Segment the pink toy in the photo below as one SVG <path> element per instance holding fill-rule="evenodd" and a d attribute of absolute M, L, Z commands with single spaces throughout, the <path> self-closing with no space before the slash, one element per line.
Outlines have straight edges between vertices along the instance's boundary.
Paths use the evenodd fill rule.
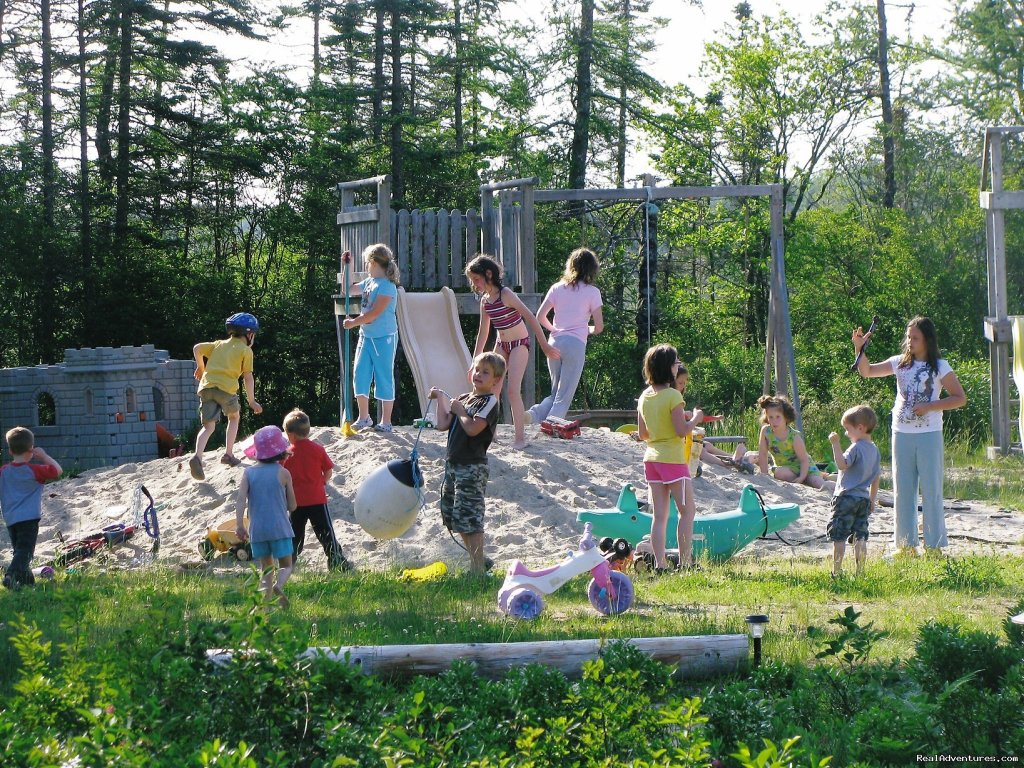
<path fill-rule="evenodd" d="M 512 617 L 530 619 L 537 617 L 544 608 L 543 594 L 551 594 L 568 581 L 589 570 L 593 577 L 588 586 L 588 597 L 592 605 L 604 615 L 618 614 L 628 610 L 634 599 L 634 588 L 627 574 L 612 569 L 591 532 L 591 524 L 587 522 L 577 552 L 569 552 L 567 558 L 560 564 L 533 572 L 516 559 L 508 568 L 504 582 L 498 594 L 498 603 L 501 610 Z"/>

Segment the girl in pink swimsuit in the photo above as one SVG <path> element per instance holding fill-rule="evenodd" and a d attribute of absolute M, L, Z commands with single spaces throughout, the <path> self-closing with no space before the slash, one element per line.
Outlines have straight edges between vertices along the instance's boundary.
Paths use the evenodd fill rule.
<path fill-rule="evenodd" d="M 506 360 L 507 366 L 508 397 L 513 419 L 515 438 L 511 448 L 520 449 L 526 447 L 525 430 L 526 421 L 522 392 L 522 382 L 529 358 L 529 330 L 533 331 L 541 350 L 550 358 L 558 359 L 561 353 L 548 343 L 538 320 L 513 291 L 501 284 L 501 267 L 492 257 L 481 254 L 469 262 L 464 271 L 475 293 L 481 296 L 480 307 L 480 324 L 473 357 L 483 353 L 492 324 L 497 333 L 497 341 L 494 350 Z"/>

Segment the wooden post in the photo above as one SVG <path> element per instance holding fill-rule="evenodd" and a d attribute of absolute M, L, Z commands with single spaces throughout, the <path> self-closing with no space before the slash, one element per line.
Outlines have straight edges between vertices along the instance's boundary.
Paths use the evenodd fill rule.
<path fill-rule="evenodd" d="M 523 294 L 534 294 L 537 290 L 537 275 L 535 257 L 535 227 L 534 194 L 535 179 L 526 179 L 522 186 L 522 195 L 519 220 L 519 242 L 520 276 Z M 538 343 L 534 343 L 530 349 L 530 356 L 527 369 L 525 373 L 524 405 L 527 409 L 537 402 L 537 372 L 538 364 L 544 362 L 545 358 L 540 352 Z M 535 311 L 538 307 L 530 307 Z"/>
<path fill-rule="evenodd" d="M 318 656 L 357 667 L 364 673 L 396 677 L 436 674 L 446 671 L 456 659 L 474 662 L 477 666 L 477 674 L 490 678 L 500 678 L 513 668 L 535 663 L 552 667 L 570 676 L 579 676 L 584 662 L 597 658 L 607 641 L 593 639 L 507 643 L 484 643 L 417 645 L 317 647 L 309 648 L 302 656 L 306 658 Z M 678 675 L 686 679 L 735 673 L 748 659 L 748 637 L 743 634 L 723 635 L 634 638 L 623 640 L 657 660 L 676 667 Z M 209 650 L 206 657 L 217 666 L 230 663 L 232 651 Z"/>
<path fill-rule="evenodd" d="M 378 216 L 377 241 L 386 244 L 394 251 L 394 242 L 392 238 L 391 211 L 391 176 L 386 174 L 380 177 L 377 188 L 377 202 Z"/>
<path fill-rule="evenodd" d="M 480 219 L 481 241 L 480 252 L 494 255 L 496 247 L 496 236 L 494 223 L 493 200 L 493 188 L 489 185 L 480 185 L 481 200 Z"/>
<path fill-rule="evenodd" d="M 797 415 L 797 429 L 802 430 L 802 418 L 796 371 L 788 298 L 788 289 L 785 276 L 784 253 L 784 202 L 782 185 L 774 185 L 770 200 L 771 210 L 771 233 L 772 283 L 775 287 L 778 304 L 779 325 L 776 329 L 776 344 L 779 360 L 779 387 L 786 391 L 785 383 L 788 378 L 788 392 Z"/>
<path fill-rule="evenodd" d="M 991 128 L 986 130 L 983 159 L 982 191 L 985 185 L 985 167 L 987 163 L 991 173 L 991 193 L 981 192 L 980 203 L 986 209 L 986 249 L 988 296 L 988 315 L 985 319 L 985 334 L 990 343 L 991 426 L 994 445 L 988 448 L 989 458 L 1008 454 L 1011 442 L 1009 383 L 1011 374 L 1009 362 L 1010 324 L 1008 319 L 1005 235 L 1005 208 L 1024 208 L 1019 199 L 1015 200 L 1003 191 L 1002 142 L 1004 133 L 1020 133 L 1024 128 L 1013 128 Z"/>
<path fill-rule="evenodd" d="M 656 182 L 652 174 L 644 174 L 644 183 L 647 194 L 643 207 L 644 212 L 641 259 L 638 281 L 638 293 L 639 299 L 635 322 L 638 345 L 642 350 L 650 347 L 656 324 L 657 266 L 657 241 L 658 209 L 653 200 L 653 188 Z"/>
<path fill-rule="evenodd" d="M 525 181 L 522 188 L 522 196 L 520 226 L 520 249 L 522 286 L 524 293 L 533 293 L 537 291 L 537 279 L 535 253 L 535 224 L 534 193 L 535 181 L 531 179 Z"/>

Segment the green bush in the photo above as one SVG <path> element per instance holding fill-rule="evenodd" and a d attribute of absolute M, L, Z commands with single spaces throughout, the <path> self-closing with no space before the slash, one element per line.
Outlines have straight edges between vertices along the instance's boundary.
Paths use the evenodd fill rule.
<path fill-rule="evenodd" d="M 1012 617 L 1024 612 L 1024 599 L 1022 599 L 1008 609 L 1003 624 L 1004 631 L 1011 646 L 1024 649 L 1024 625 L 1017 624 L 1011 621 Z"/>
<path fill-rule="evenodd" d="M 944 430 L 947 440 L 964 442 L 974 448 L 985 444 L 991 434 L 991 384 L 990 367 L 988 361 L 973 359 L 957 360 L 953 359 L 950 363 L 964 389 L 967 401 L 962 408 L 943 412 Z"/>
<path fill-rule="evenodd" d="M 988 558 L 980 557 L 976 555 L 967 555 L 963 556 L 947 558 L 942 563 L 942 567 L 938 575 L 938 583 L 949 589 L 970 592 L 1001 587 L 1005 585 L 1001 564 Z"/>
<path fill-rule="evenodd" d="M 1022 661 L 1022 650 L 1001 644 L 998 637 L 988 633 L 964 630 L 958 627 L 929 621 L 922 627 L 916 647 L 916 659 L 912 666 L 915 676 L 927 693 L 938 694 L 965 679 L 972 679 L 971 687 L 982 687 L 988 690 L 998 690 L 1005 675 L 1012 666 Z"/>
<path fill-rule="evenodd" d="M 766 698 L 763 692 L 746 681 L 740 681 L 711 689 L 703 701 L 702 712 L 709 718 L 709 733 L 716 751 L 721 752 L 733 748 L 741 742 L 759 741 L 774 735 L 772 716 L 775 709 L 772 702 Z"/>
<path fill-rule="evenodd" d="M 904 766 L 914 764 L 916 755 L 934 752 L 936 737 L 932 707 L 923 696 L 888 696 L 877 703 L 865 706 L 854 718 L 849 730 L 850 757 L 868 765 L 891 766 Z"/>

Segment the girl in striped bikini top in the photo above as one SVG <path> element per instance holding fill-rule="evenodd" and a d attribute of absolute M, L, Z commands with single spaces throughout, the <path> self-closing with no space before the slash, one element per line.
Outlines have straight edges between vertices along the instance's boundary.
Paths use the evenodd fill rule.
<path fill-rule="evenodd" d="M 501 284 L 501 267 L 492 257 L 478 254 L 466 267 L 465 274 L 475 293 L 481 296 L 480 307 L 480 325 L 475 345 L 474 358 L 483 352 L 493 324 L 498 336 L 494 350 L 507 361 L 508 399 L 512 413 L 515 438 L 512 448 L 525 448 L 525 411 L 521 391 L 523 378 L 529 359 L 529 330 L 533 330 L 539 346 L 548 358 L 558 359 L 561 355 L 547 340 L 542 327 L 536 317 L 512 290 Z"/>
<path fill-rule="evenodd" d="M 498 331 L 508 330 L 519 324 L 524 323 L 521 313 L 515 308 L 504 303 L 500 291 L 497 300 L 492 303 L 487 301 L 486 295 L 481 300 L 481 304 L 489 319 L 492 326 Z"/>

